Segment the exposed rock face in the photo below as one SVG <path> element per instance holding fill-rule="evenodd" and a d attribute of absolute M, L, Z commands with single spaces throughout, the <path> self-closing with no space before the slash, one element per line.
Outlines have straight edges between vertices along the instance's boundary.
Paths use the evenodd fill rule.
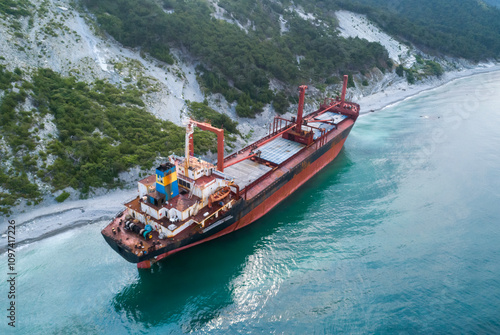
<path fill-rule="evenodd" d="M 32 0 L 29 9 L 32 15 L 18 18 L 6 16 L 0 19 L 0 64 L 5 65 L 9 71 L 19 68 L 28 75 L 38 68 L 49 68 L 66 76 L 72 76 L 89 83 L 99 79 L 104 79 L 116 85 L 137 85 L 145 92 L 143 96 L 146 110 L 160 118 L 181 125 L 186 115 L 187 101 L 203 102 L 205 98 L 212 109 L 228 115 L 239 123 L 238 128 L 243 137 L 237 139 L 236 149 L 266 134 L 275 114 L 272 104 L 265 106 L 262 113 L 254 119 L 238 117 L 235 110 L 236 103 L 228 103 L 221 94 L 204 95 L 196 79 L 196 60 L 181 50 L 172 50 L 175 62 L 172 66 L 154 59 L 139 50 L 126 48 L 100 31 L 92 17 L 85 13 L 83 9 L 74 8 L 75 1 L 65 0 Z M 456 72 L 446 74 L 439 80 L 434 77 L 427 78 L 410 87 L 405 78 L 397 76 L 394 71 L 384 73 L 377 67 L 364 74 L 354 74 L 355 87 L 349 89 L 348 94 L 353 101 L 363 103 L 362 113 L 377 109 L 421 90 L 433 87 L 460 75 L 456 71 L 475 68 L 470 62 L 443 57 L 439 59 L 433 58 L 446 70 Z M 340 10 L 336 15 L 341 36 L 362 38 L 379 43 L 386 48 L 393 63 L 411 67 L 416 63 L 416 55 L 427 56 L 415 48 L 402 44 L 376 27 L 363 15 Z M 305 108 L 306 113 L 311 112 L 325 96 L 334 96 L 340 90 L 340 84 L 319 88 L 309 85 Z M 37 121 L 45 125 L 39 135 L 42 143 L 36 150 L 45 150 L 44 145 L 51 137 L 57 136 L 57 129 L 49 114 Z M 246 31 L 251 28 L 252 22 L 243 24 L 228 18 L 215 0 L 210 2 L 215 8 L 214 17 L 236 24 Z M 140 170 L 134 168 L 128 173 L 124 173 L 120 179 L 132 182 L 136 180 Z M 306 20 L 314 20 L 314 14 L 305 13 L 301 8 L 290 7 Z M 286 89 L 286 84 L 271 78 L 271 89 L 280 90 Z M 46 194 L 51 190 L 49 186 L 36 180 L 35 176 L 30 176 Z M 281 34 L 288 32 L 286 20 L 281 16 Z M 21 108 L 28 111 L 35 106 L 28 100 Z M 9 150 L 4 139 L 0 137 L 0 149 Z M 295 115 L 296 105 L 291 105 L 287 116 Z M 47 164 L 51 164 L 53 158 L 49 155 Z M 70 191 L 73 199 L 79 195 Z M 483 64 L 485 69 L 494 64 Z M 6 167 L 12 162 L 3 161 Z"/>

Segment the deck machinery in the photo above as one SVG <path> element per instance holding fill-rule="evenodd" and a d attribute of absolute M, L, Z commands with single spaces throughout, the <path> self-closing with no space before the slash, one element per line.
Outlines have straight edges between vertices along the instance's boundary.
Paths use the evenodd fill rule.
<path fill-rule="evenodd" d="M 344 76 L 341 96 L 334 99 L 325 99 L 317 111 L 304 116 L 303 111 L 306 86 L 299 86 L 299 102 L 297 116 L 290 119 L 275 117 L 269 128 L 269 135 L 224 158 L 224 131 L 208 124 L 191 120 L 187 124 L 184 157 L 171 155 L 166 162 L 157 167 L 155 173 L 139 181 L 137 197 L 125 203 L 125 210 L 117 215 L 102 231 L 103 237 L 114 250 L 129 262 L 137 263 L 139 268 L 149 268 L 151 264 L 171 254 L 237 230 L 257 220 L 296 190 L 336 157 L 343 145 L 359 114 L 359 104 L 345 101 L 348 76 Z M 194 157 L 193 134 L 194 126 L 216 133 L 218 144 L 218 159 L 216 165 Z"/>

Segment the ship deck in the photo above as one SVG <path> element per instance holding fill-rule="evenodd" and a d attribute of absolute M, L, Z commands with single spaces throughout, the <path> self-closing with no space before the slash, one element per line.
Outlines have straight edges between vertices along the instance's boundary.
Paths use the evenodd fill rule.
<path fill-rule="evenodd" d="M 306 160 L 306 158 L 313 154 L 317 149 L 316 145 L 313 145 L 306 147 L 298 153 L 285 162 L 278 168 L 273 170 L 266 175 L 263 176 L 252 184 L 245 193 L 245 198 L 250 199 L 260 194 L 265 189 L 270 186 L 282 176 L 286 173 L 290 171 L 296 166 L 300 164 Z M 327 141 L 333 139 L 353 124 L 352 120 L 349 119 L 345 122 L 340 124 L 337 129 L 335 129 L 327 135 Z"/>
<path fill-rule="evenodd" d="M 146 240 L 140 236 L 124 229 L 125 218 L 125 214 L 121 217 L 115 218 L 111 224 L 104 228 L 102 233 L 120 242 L 121 245 L 128 248 L 137 255 L 141 256 L 144 251 L 158 249 L 186 238 L 198 232 L 202 232 L 203 228 L 198 223 L 209 217 L 204 224 L 206 229 L 208 227 L 218 219 L 214 216 L 210 216 L 222 208 L 219 203 L 213 203 L 211 208 L 206 207 L 196 215 L 185 220 L 172 222 L 166 218 L 158 219 L 151 217 L 148 219 L 159 224 L 168 229 L 172 228 L 172 225 L 176 226 L 176 229 L 191 221 L 193 222 L 189 226 L 178 233 L 174 236 L 166 239 L 159 239 L 159 235 L 157 231 L 152 231 L 153 237 L 151 240 Z M 141 211 L 141 204 L 142 200 L 138 197 L 125 204 L 125 207 L 130 208 L 136 211 Z M 137 223 L 142 229 L 146 225 L 139 222 Z M 187 199 L 187 195 L 179 195 L 183 197 Z M 231 198 L 235 198 L 234 193 Z"/>
<path fill-rule="evenodd" d="M 224 174 L 233 178 L 243 192 L 245 199 L 251 199 L 297 165 L 304 161 L 307 157 L 315 152 L 321 144 L 317 141 L 309 146 L 286 139 L 278 135 L 286 128 L 283 128 L 277 132 L 278 136 L 269 135 L 261 140 L 237 152 L 226 159 L 226 164 L 233 164 L 224 169 Z M 321 129 L 324 129 L 325 135 L 325 143 L 334 138 L 355 122 L 344 115 L 330 111 L 317 115 L 312 114 L 308 116 L 309 121 L 313 121 L 314 127 L 310 129 L 314 132 L 314 139 L 317 140 L 321 135 Z M 260 156 L 258 160 L 243 159 L 253 154 L 260 149 Z M 259 147 L 255 145 L 264 142 L 267 142 Z"/>
<path fill-rule="evenodd" d="M 229 167 L 224 170 L 224 174 L 225 174 L 234 178 L 234 182 L 242 189 L 267 173 L 272 170 L 272 167 L 247 159 L 233 165 Z"/>
<path fill-rule="evenodd" d="M 218 178 L 232 179 L 239 186 L 240 194 L 245 200 L 249 200 L 261 194 L 265 189 L 282 180 L 283 176 L 297 166 L 306 163 L 311 156 L 324 145 L 339 136 L 353 125 L 355 120 L 344 115 L 327 110 L 321 109 L 303 118 L 311 124 L 303 126 L 314 133 L 314 142 L 308 146 L 283 138 L 282 134 L 292 128 L 289 124 L 275 130 L 269 135 L 233 154 L 225 158 L 224 165 L 230 165 L 225 168 L 223 173 L 218 173 Z M 160 240 L 157 230 L 152 232 L 153 236 L 152 240 L 146 240 L 139 235 L 124 229 L 126 210 L 121 216 L 117 217 L 102 231 L 103 235 L 110 237 L 120 246 L 139 256 L 146 254 L 172 244 L 176 245 L 194 234 L 201 233 L 217 220 L 215 211 L 224 210 L 219 203 L 214 203 L 212 208 L 204 207 L 196 216 L 192 216 L 183 221 L 173 222 L 165 218 L 159 219 L 149 218 L 171 231 L 174 225 L 179 229 L 175 236 Z M 189 205 L 195 200 L 185 194 L 180 193 L 175 203 L 171 203 L 166 206 L 178 207 L 183 204 Z M 140 213 L 142 199 L 138 197 L 124 205 Z M 232 191 L 230 199 L 235 199 L 235 195 Z M 204 228 L 198 224 L 205 220 Z M 144 227 L 144 223 L 138 223 L 139 227 Z M 248 156 L 257 156 L 252 158 Z"/>

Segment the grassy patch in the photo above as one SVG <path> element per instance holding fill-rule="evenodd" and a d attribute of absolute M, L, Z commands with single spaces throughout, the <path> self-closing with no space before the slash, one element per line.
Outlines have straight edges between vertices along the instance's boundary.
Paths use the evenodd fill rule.
<path fill-rule="evenodd" d="M 115 187 L 118 182 L 118 174 L 136 165 L 150 168 L 158 155 L 166 156 L 173 152 L 182 153 L 184 141 L 184 130 L 170 122 L 157 119 L 142 108 L 144 104 L 141 98 L 142 92 L 132 88 L 121 89 L 102 81 L 97 81 L 90 86 L 73 78 L 64 78 L 50 70 L 39 70 L 34 77 L 34 84 L 35 101 L 42 113 L 49 112 L 54 116 L 54 122 L 58 130 L 58 137 L 49 144 L 47 152 L 57 157 L 52 165 L 47 167 L 47 174 L 44 179 L 58 189 L 70 187 L 88 192 L 91 187 Z M 216 147 L 212 144 L 203 140 L 207 135 L 199 135 L 199 150 L 203 152 Z"/>
<path fill-rule="evenodd" d="M 70 195 L 68 192 L 64 191 L 60 194 L 60 195 L 55 198 L 56 201 L 60 203 L 64 202 Z"/>
<path fill-rule="evenodd" d="M 331 3 L 318 11 L 322 21 L 329 24 L 317 24 L 284 9 L 289 5 L 267 0 L 249 1 L 234 1 L 220 0 L 219 4 L 244 25 L 251 21 L 250 28 L 246 31 L 234 24 L 212 18 L 212 7 L 204 0 L 183 1 L 179 0 L 158 1 L 106 0 L 83 0 L 84 4 L 95 14 L 101 27 L 123 44 L 134 47 L 141 47 L 155 57 L 170 63 L 169 47 L 174 46 L 185 50 L 202 64 L 197 71 L 201 86 L 208 92 L 223 94 L 229 103 L 237 101 L 236 111 L 239 116 L 254 117 L 261 112 L 265 105 L 281 97 L 276 97 L 270 89 L 269 78 L 274 78 L 288 85 L 296 85 L 314 81 L 321 83 L 327 79 L 342 72 L 369 69 L 375 66 L 386 67 L 387 52 L 381 45 L 360 39 L 345 39 L 337 35 L 334 19 L 323 8 L 331 8 Z M 287 22 L 288 32 L 281 34 L 279 20 L 281 14 Z M 283 104 L 278 102 L 278 110 L 283 111 Z M 166 14 L 164 8 L 174 9 Z M 300 67 L 296 56 L 300 56 Z"/>
<path fill-rule="evenodd" d="M 188 102 L 188 112 L 191 117 L 195 120 L 202 122 L 206 122 L 211 123 L 214 127 L 222 128 L 227 132 L 232 134 L 236 134 L 241 135 L 237 128 L 238 122 L 234 121 L 228 116 L 224 114 L 218 112 L 214 110 L 207 105 L 203 103 L 195 102 Z"/>
<path fill-rule="evenodd" d="M 184 147 L 184 129 L 168 121 L 159 120 L 145 110 L 141 91 L 131 87 L 121 88 L 99 80 L 91 84 L 77 81 L 75 77 L 64 77 L 48 69 L 40 69 L 32 75 L 32 82 L 23 80 L 21 71 L 8 72 L 0 65 L 0 87 L 4 92 L 0 105 L 0 138 L 5 140 L 7 147 L 0 147 L 0 211 L 5 214 L 22 198 L 28 199 L 30 203 L 38 203 L 42 196 L 31 175 L 51 186 L 53 191 L 71 187 L 86 194 L 93 188 L 104 187 L 111 188 L 120 185 L 118 174 L 136 165 L 149 170 L 159 155 L 165 157 L 172 153 L 182 154 Z M 194 135 L 196 153 L 216 152 L 215 135 L 197 130 Z M 41 120 L 50 113 L 52 122 L 56 127 L 55 133 L 48 134 L 43 143 L 38 133 L 43 127 Z M 20 108 L 29 96 L 36 108 L 26 111 Z M 234 124 L 221 117 L 220 122 L 224 122 L 232 132 Z M 42 143 L 46 150 L 37 150 Z M 211 111 L 206 117 L 212 118 Z M 14 91 L 13 84 L 18 87 Z"/>

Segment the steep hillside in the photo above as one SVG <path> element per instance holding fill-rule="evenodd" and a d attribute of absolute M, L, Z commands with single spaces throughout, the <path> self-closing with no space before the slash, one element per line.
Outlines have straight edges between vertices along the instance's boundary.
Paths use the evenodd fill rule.
<path fill-rule="evenodd" d="M 321 0 L 317 3 L 337 3 L 346 9 L 365 14 L 389 34 L 396 36 L 415 45 L 420 48 L 433 53 L 465 58 L 476 61 L 500 57 L 500 10 L 486 5 L 483 1 L 473 0 L 403 0 L 399 1 L 379 0 L 363 0 L 345 1 Z"/>
<path fill-rule="evenodd" d="M 444 70 L 460 68 L 465 61 L 440 56 L 440 52 L 393 31 L 381 29 L 395 17 L 388 14 L 389 22 L 382 21 L 374 1 L 360 0 L 347 5 L 341 1 L 220 1 L 86 0 L 76 2 L 69 0 L 5 0 L 0 5 L 0 183 L 0 213 L 8 213 L 17 203 L 31 205 L 47 198 L 63 201 L 68 197 L 86 196 L 97 190 L 115 188 L 143 175 L 160 157 L 183 150 L 183 119 L 190 116 L 225 128 L 227 149 L 229 151 L 265 134 L 273 115 L 293 111 L 297 100 L 296 85 L 305 83 L 309 85 L 305 108 L 310 111 L 321 98 L 339 93 L 341 74 L 350 73 L 350 96 L 356 99 L 396 86 L 402 91 L 412 84 L 441 76 Z M 196 132 L 196 154 L 213 152 L 215 148 L 212 133 Z M 407 41 L 424 46 L 425 53 Z M 342 8 L 359 8 L 359 14 Z"/>
<path fill-rule="evenodd" d="M 266 0 L 256 1 L 228 1 L 208 2 L 197 0 L 187 3 L 175 0 L 162 2 L 147 0 L 139 2 L 132 0 L 84 0 L 84 4 L 97 16 L 98 23 L 117 40 L 131 47 L 142 47 L 152 55 L 170 62 L 169 51 L 171 47 L 181 48 L 198 59 L 202 65 L 198 69 L 202 86 L 211 93 L 222 93 L 228 102 L 238 101 L 236 112 L 241 116 L 253 116 L 262 111 L 263 106 L 276 99 L 275 92 L 271 90 L 270 79 L 274 79 L 289 87 L 302 83 L 319 83 L 330 84 L 338 82 L 340 73 L 370 69 L 374 67 L 387 68 L 387 51 L 378 44 L 355 38 L 338 37 L 334 12 L 321 12 L 304 14 L 301 9 L 288 4 Z"/>
<path fill-rule="evenodd" d="M 203 96 L 196 82 L 193 65 L 178 64 L 167 67 L 154 60 L 148 61 L 137 52 L 122 49 L 119 45 L 95 34 L 92 23 L 70 6 L 69 2 L 34 1 L 29 3 L 21 1 L 2 8 L 0 23 L 0 46 L 2 53 L 0 60 L 0 213 L 5 213 L 23 198 L 28 205 L 38 202 L 53 191 L 61 202 L 70 194 L 61 191 L 75 189 L 87 194 L 91 189 L 116 187 L 123 184 L 119 174 L 133 167 L 151 168 L 157 157 L 183 151 L 184 129 L 172 123 L 180 123 L 182 108 L 188 113 L 186 99 L 201 100 Z M 196 132 L 197 153 L 215 149 L 212 133 Z M 228 130 L 228 143 L 231 144 L 231 130 Z M 153 113 L 163 118 L 159 120 Z"/>
<path fill-rule="evenodd" d="M 170 48 L 180 48 L 202 63 L 196 68 L 204 92 L 221 93 L 229 103 L 237 102 L 236 111 L 239 116 L 253 117 L 263 111 L 263 106 L 274 101 L 277 112 L 284 112 L 287 106 L 286 97 L 293 96 L 291 89 L 299 83 L 326 85 L 337 83 L 341 73 L 366 73 L 377 67 L 383 72 L 392 69 L 393 64 L 400 65 L 399 74 L 404 74 L 410 83 L 418 82 L 422 69 L 427 74 L 441 75 L 442 70 L 437 62 L 418 61 L 422 66 L 413 69 L 395 59 L 388 61 L 387 51 L 372 40 L 360 39 L 347 34 L 338 34 L 338 20 L 335 12 L 342 8 L 365 14 L 384 30 L 408 45 L 402 48 L 420 47 L 428 55 L 462 57 L 476 62 L 500 56 L 500 11 L 475 0 L 421 0 L 404 0 L 396 2 L 385 0 L 353 0 L 282 1 L 260 0 L 213 1 L 195 0 L 188 2 L 177 0 L 145 1 L 121 0 L 82 0 L 88 9 L 94 13 L 101 27 L 119 41 L 131 47 L 141 47 L 153 56 L 168 62 L 172 61 Z M 273 86 L 273 80 L 278 80 L 278 86 Z M 275 87 L 285 88 L 278 92 Z"/>

